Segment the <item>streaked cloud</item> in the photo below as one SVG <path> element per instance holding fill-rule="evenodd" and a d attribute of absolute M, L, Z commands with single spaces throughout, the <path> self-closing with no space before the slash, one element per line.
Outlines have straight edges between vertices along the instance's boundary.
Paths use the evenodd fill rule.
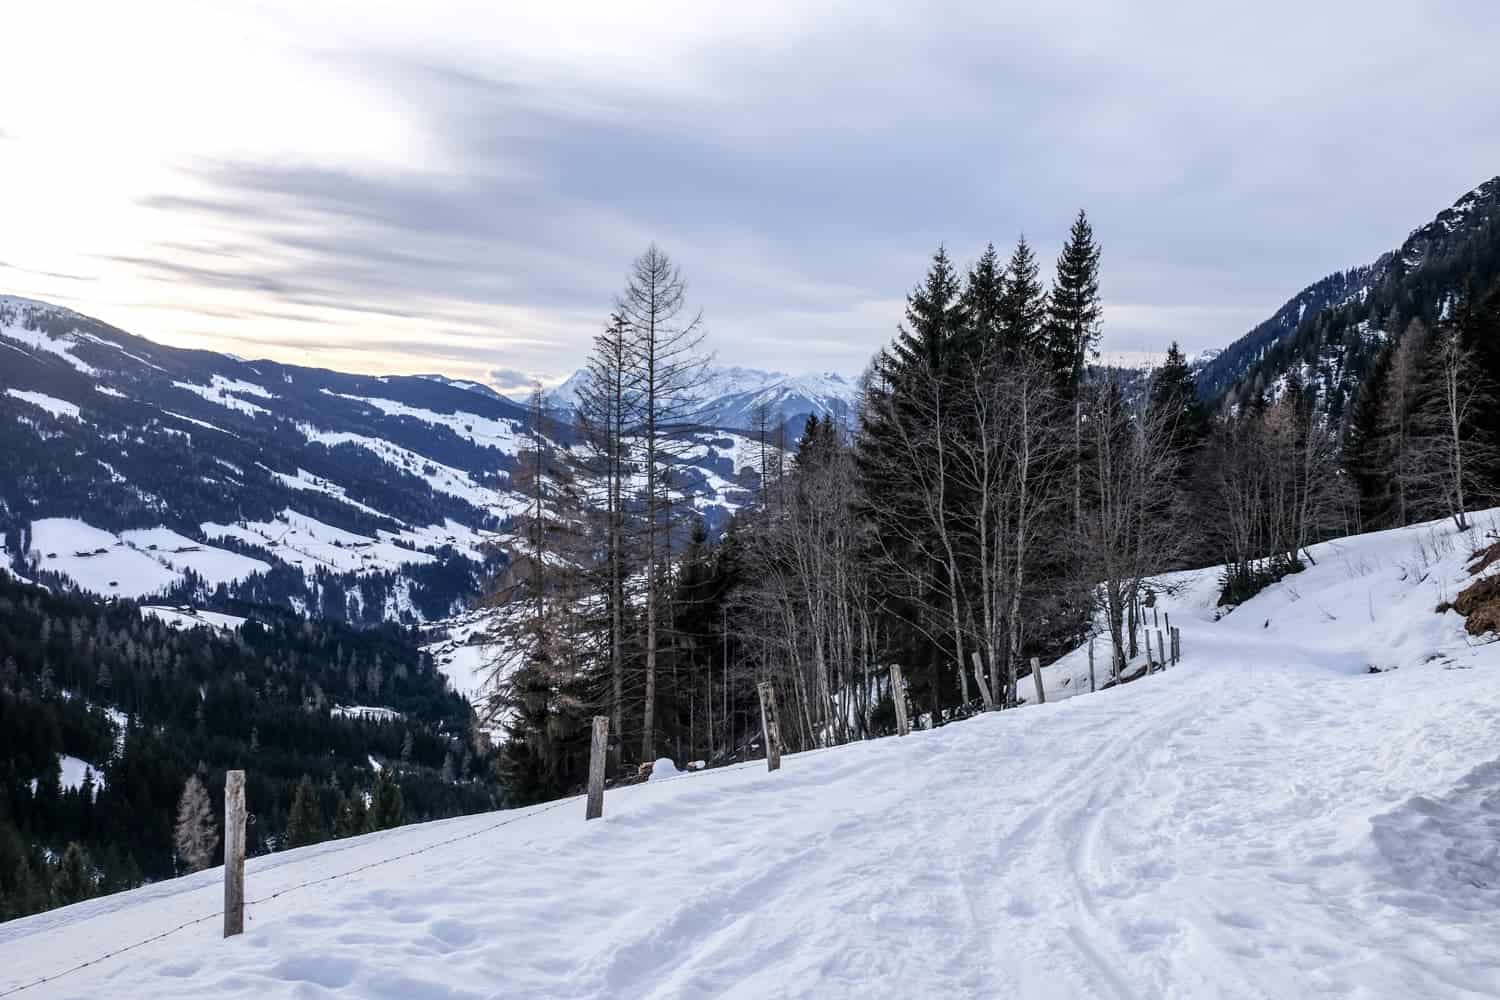
<path fill-rule="evenodd" d="M 5 290 L 60 300 L 140 333 L 176 343 L 375 372 L 439 370 L 513 390 L 534 377 L 558 379 L 580 363 L 634 254 L 654 239 L 680 260 L 722 361 L 789 370 L 858 371 L 899 322 L 902 300 L 940 241 L 962 262 L 1025 232 L 1048 264 L 1076 209 L 1088 208 L 1104 246 L 1107 350 L 1156 353 L 1174 338 L 1190 349 L 1226 344 L 1311 279 L 1372 258 L 1466 189 L 1500 171 L 1500 109 L 1488 98 L 1500 11 L 1486 0 L 1451 0 L 1378 12 L 1352 0 L 1257 5 L 1093 2 L 1054 7 L 959 4 L 718 6 L 664 0 L 645 9 L 606 3 L 378 5 L 353 18 L 337 5 L 258 2 L 233 12 L 169 0 L 106 11 L 82 39 L 67 11 L 27 4 L 0 72 L 1 190 L 15 194 L 0 232 Z M 65 38 L 73 54 L 66 80 L 45 57 Z M 1421 142 L 1394 138 L 1419 121 Z"/>

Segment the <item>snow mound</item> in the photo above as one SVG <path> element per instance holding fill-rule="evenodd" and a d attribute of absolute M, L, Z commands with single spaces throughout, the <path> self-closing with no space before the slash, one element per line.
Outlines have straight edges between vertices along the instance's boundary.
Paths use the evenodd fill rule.
<path fill-rule="evenodd" d="M 679 776 L 688 772 L 678 770 L 671 758 L 663 757 L 657 759 L 653 764 L 648 781 L 660 781 Z"/>

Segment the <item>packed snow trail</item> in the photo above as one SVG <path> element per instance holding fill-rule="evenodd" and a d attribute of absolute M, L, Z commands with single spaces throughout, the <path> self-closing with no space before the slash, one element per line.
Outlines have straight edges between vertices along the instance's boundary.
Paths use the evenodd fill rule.
<path fill-rule="evenodd" d="M 476 836 L 251 907 L 244 936 L 222 942 L 214 919 L 19 996 L 26 997 L 358 997 L 463 1000 L 497 997 L 863 997 L 875 996 L 1107 998 L 1496 997 L 1500 986 L 1500 647 L 1466 639 L 1459 617 L 1432 610 L 1462 584 L 1470 538 L 1452 540 L 1437 527 L 1364 536 L 1314 548 L 1319 563 L 1213 622 L 1214 571 L 1177 575 L 1162 608 L 1183 631 L 1183 664 L 1119 689 L 823 752 L 785 756 L 782 771 L 768 775 L 762 762 L 607 793 L 605 819 L 585 824 L 581 802 L 412 827 L 251 861 L 246 880 L 250 897 L 473 832 Z M 219 870 L 0 925 L 0 991 L 219 907 Z M 1059 695 L 1076 688 L 1076 656 L 1048 670 Z"/>

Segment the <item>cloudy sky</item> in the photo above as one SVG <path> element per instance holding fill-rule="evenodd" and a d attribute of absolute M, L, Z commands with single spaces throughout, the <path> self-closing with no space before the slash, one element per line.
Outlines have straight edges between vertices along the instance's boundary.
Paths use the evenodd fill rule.
<path fill-rule="evenodd" d="M 792 371 L 857 371 L 899 321 L 902 300 L 939 242 L 966 263 L 991 240 L 1006 248 L 1023 232 L 1050 262 L 1075 211 L 1087 208 L 1103 245 L 1107 351 L 1160 351 L 1174 337 L 1191 349 L 1225 344 L 1323 273 L 1370 260 L 1471 187 L 1500 172 L 1500 5 L 1490 0 L 1258 2 L 888 3 L 440 0 L 419 4 L 8 0 L 0 65 L 0 291 L 57 301 L 167 343 L 367 372 L 440 371 L 510 388 L 531 378 L 557 379 L 577 366 L 633 256 L 654 239 L 681 263 L 721 361 Z"/>

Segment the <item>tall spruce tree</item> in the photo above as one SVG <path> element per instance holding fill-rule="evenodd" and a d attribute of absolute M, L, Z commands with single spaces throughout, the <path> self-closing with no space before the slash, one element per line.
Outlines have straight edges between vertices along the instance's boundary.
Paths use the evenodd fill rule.
<path fill-rule="evenodd" d="M 1023 355 L 1031 355 L 1041 347 L 1043 328 L 1047 317 L 1048 297 L 1039 277 L 1039 264 L 1024 235 L 1019 239 L 1005 270 L 1003 292 L 1000 304 L 1000 332 L 1002 348 L 1007 360 L 1013 361 Z"/>
<path fill-rule="evenodd" d="M 1150 406 L 1165 416 L 1169 424 L 1173 447 L 1184 456 L 1207 437 L 1208 430 L 1208 418 L 1206 409 L 1199 398 L 1196 380 L 1178 343 L 1173 341 L 1163 362 L 1152 374 L 1150 393 Z"/>
<path fill-rule="evenodd" d="M 348 796 L 341 798 L 336 813 L 333 834 L 336 839 L 362 834 L 368 830 L 368 819 L 365 801 L 365 793 L 358 789 L 353 789 Z"/>
<path fill-rule="evenodd" d="M 317 791 L 309 775 L 304 775 L 296 788 L 287 824 L 286 835 L 287 846 L 293 848 L 320 842 L 324 837 L 323 821 Z"/>
<path fill-rule="evenodd" d="M 403 820 L 403 795 L 394 770 L 387 765 L 378 772 L 375 784 L 370 812 L 370 830 L 391 829 L 400 826 Z"/>
<path fill-rule="evenodd" d="M 965 321 L 964 330 L 958 335 L 964 354 L 976 360 L 992 352 L 1003 336 L 1003 306 L 1006 289 L 1005 273 L 992 242 L 970 270 L 965 281 L 961 303 Z"/>
<path fill-rule="evenodd" d="M 65 905 L 91 898 L 97 894 L 97 884 L 92 862 L 86 850 L 77 841 L 68 844 L 53 880 L 53 891 L 59 905 Z"/>
<path fill-rule="evenodd" d="M 1083 381 L 1088 361 L 1096 352 L 1102 317 L 1099 283 L 1099 270 L 1101 251 L 1085 212 L 1080 211 L 1071 228 L 1069 237 L 1057 261 L 1056 275 L 1048 303 L 1046 334 L 1060 386 L 1072 394 Z"/>

